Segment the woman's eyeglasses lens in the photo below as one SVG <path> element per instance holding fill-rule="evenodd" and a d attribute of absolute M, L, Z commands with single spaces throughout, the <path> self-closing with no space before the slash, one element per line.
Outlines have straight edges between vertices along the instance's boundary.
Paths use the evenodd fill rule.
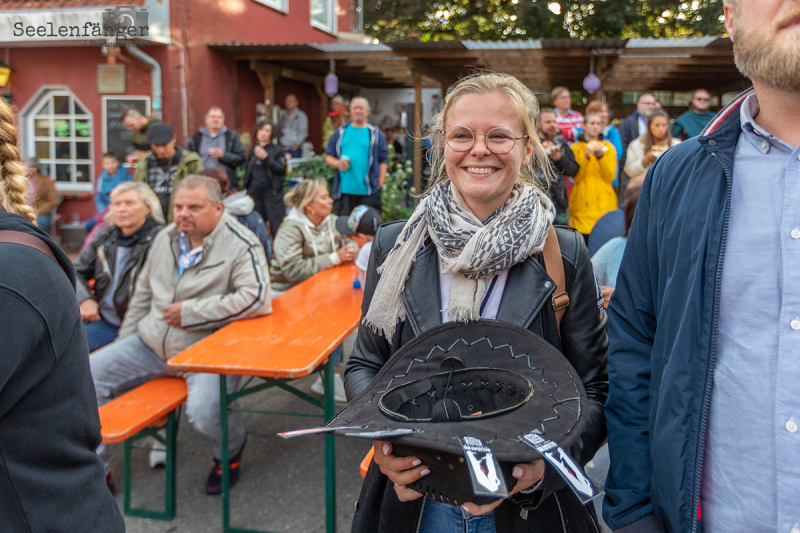
<path fill-rule="evenodd" d="M 485 140 L 487 147 L 491 152 L 501 155 L 510 152 L 513 148 L 517 139 L 512 131 L 504 128 L 494 128 L 485 134 Z M 445 132 L 445 139 L 449 147 L 453 150 L 459 152 L 468 151 L 474 145 L 476 136 L 469 128 L 460 126 L 455 126 Z"/>

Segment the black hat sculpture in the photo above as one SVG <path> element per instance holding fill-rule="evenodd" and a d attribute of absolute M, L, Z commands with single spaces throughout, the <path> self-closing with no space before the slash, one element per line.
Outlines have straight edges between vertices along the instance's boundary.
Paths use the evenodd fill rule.
<path fill-rule="evenodd" d="M 566 448 L 577 440 L 585 424 L 587 400 L 580 378 L 565 357 L 542 338 L 525 329 L 501 321 L 481 320 L 467 323 L 451 323 L 435 327 L 405 345 L 387 361 L 368 387 L 326 426 L 326 431 L 341 436 L 391 441 L 394 455 L 419 457 L 432 473 L 407 486 L 437 501 L 455 504 L 469 502 L 484 504 L 506 495 L 516 482 L 510 473 L 514 465 L 542 458 L 546 449 Z M 283 436 L 310 433 L 303 430 Z M 569 470 L 580 469 L 570 461 Z"/>

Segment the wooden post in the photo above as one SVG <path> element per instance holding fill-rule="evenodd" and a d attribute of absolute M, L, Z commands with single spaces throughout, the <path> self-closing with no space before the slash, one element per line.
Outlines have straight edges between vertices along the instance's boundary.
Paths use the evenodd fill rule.
<path fill-rule="evenodd" d="M 320 105 L 320 129 L 323 130 L 324 129 L 324 125 L 328 115 L 328 97 L 325 92 L 322 84 L 317 83 L 315 86 L 317 94 L 319 99 Z M 323 154 L 325 150 L 324 139 L 323 138 L 323 143 L 321 146 L 321 150 Z"/>
<path fill-rule="evenodd" d="M 270 68 L 265 65 L 255 62 L 251 62 L 251 70 L 255 71 L 263 88 L 264 94 L 264 102 L 266 106 L 266 113 L 268 120 L 272 120 L 274 101 L 274 94 L 275 80 L 276 76 L 273 69 Z"/>
<path fill-rule="evenodd" d="M 422 194 L 422 144 L 421 140 L 422 128 L 422 115 L 423 111 L 422 104 L 422 75 L 417 72 L 412 72 L 412 76 L 414 84 L 414 115 L 413 138 L 413 154 L 414 158 L 413 169 L 413 182 L 416 190 L 416 194 Z"/>

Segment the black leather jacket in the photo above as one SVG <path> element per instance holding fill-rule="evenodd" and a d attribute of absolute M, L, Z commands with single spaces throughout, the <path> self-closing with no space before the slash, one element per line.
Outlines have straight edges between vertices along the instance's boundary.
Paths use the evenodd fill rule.
<path fill-rule="evenodd" d="M 243 181 L 243 188 L 249 190 L 266 189 L 270 196 L 283 196 L 283 191 L 284 182 L 286 175 L 286 163 L 283 149 L 274 143 L 268 143 L 264 148 L 267 152 L 267 156 L 263 161 L 256 156 L 253 147 L 249 150 L 244 180 Z M 267 182 L 263 181 L 266 177 Z M 261 183 L 255 183 L 261 180 Z"/>
<path fill-rule="evenodd" d="M 497 319 L 526 328 L 544 338 L 565 355 L 580 376 L 588 396 L 588 420 L 582 435 L 569 451 L 574 459 L 585 466 L 606 438 L 604 407 L 608 389 L 606 319 L 598 308 L 598 295 L 589 255 L 581 235 L 571 228 L 558 227 L 556 231 L 561 251 L 570 303 L 562 317 L 560 337 L 551 300 L 555 285 L 547 273 L 541 252 L 510 268 Z M 402 295 L 408 318 L 399 324 L 391 342 L 364 325 L 360 326 L 355 347 L 345 372 L 345 387 L 348 398 L 354 398 L 363 391 L 385 363 L 400 347 L 422 333 L 441 323 L 439 273 L 436 248 L 429 238 L 412 264 Z M 494 510 L 497 533 L 515 531 L 599 531 L 591 506 L 582 506 L 557 474 L 548 467 L 541 488 L 528 495 L 517 495 Z M 415 532 L 425 499 L 402 503 L 397 498 L 392 485 L 373 463 L 364 483 L 354 519 L 353 532 Z M 374 239 L 361 312 L 366 315 L 378 280 L 377 267 L 383 263 L 405 224 L 402 220 L 382 226 Z"/>
<path fill-rule="evenodd" d="M 76 289 L 78 303 L 90 297 L 101 304 L 113 287 L 116 263 L 116 255 L 120 240 L 123 236 L 120 230 L 114 226 L 109 226 L 98 233 L 89 245 L 82 251 L 75 264 L 77 282 Z M 113 302 L 118 316 L 121 320 L 127 311 L 130 298 L 133 294 L 138 276 L 147 258 L 150 247 L 155 236 L 164 226 L 148 218 L 144 225 L 134 235 L 131 243 L 126 245 L 132 247 L 132 251 L 121 278 L 117 290 L 113 296 Z M 88 284 L 91 279 L 95 280 L 93 293 L 89 288 Z"/>

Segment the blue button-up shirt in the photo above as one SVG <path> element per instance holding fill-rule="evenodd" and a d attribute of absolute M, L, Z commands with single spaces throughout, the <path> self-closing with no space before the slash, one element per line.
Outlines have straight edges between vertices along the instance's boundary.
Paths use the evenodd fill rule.
<path fill-rule="evenodd" d="M 766 132 L 752 120 L 760 110 L 754 93 L 741 106 L 742 131 L 735 149 L 729 225 L 722 274 L 717 353 L 701 494 L 702 525 L 705 532 L 731 531 L 797 533 L 800 529 L 800 336 L 800 151 Z"/>

